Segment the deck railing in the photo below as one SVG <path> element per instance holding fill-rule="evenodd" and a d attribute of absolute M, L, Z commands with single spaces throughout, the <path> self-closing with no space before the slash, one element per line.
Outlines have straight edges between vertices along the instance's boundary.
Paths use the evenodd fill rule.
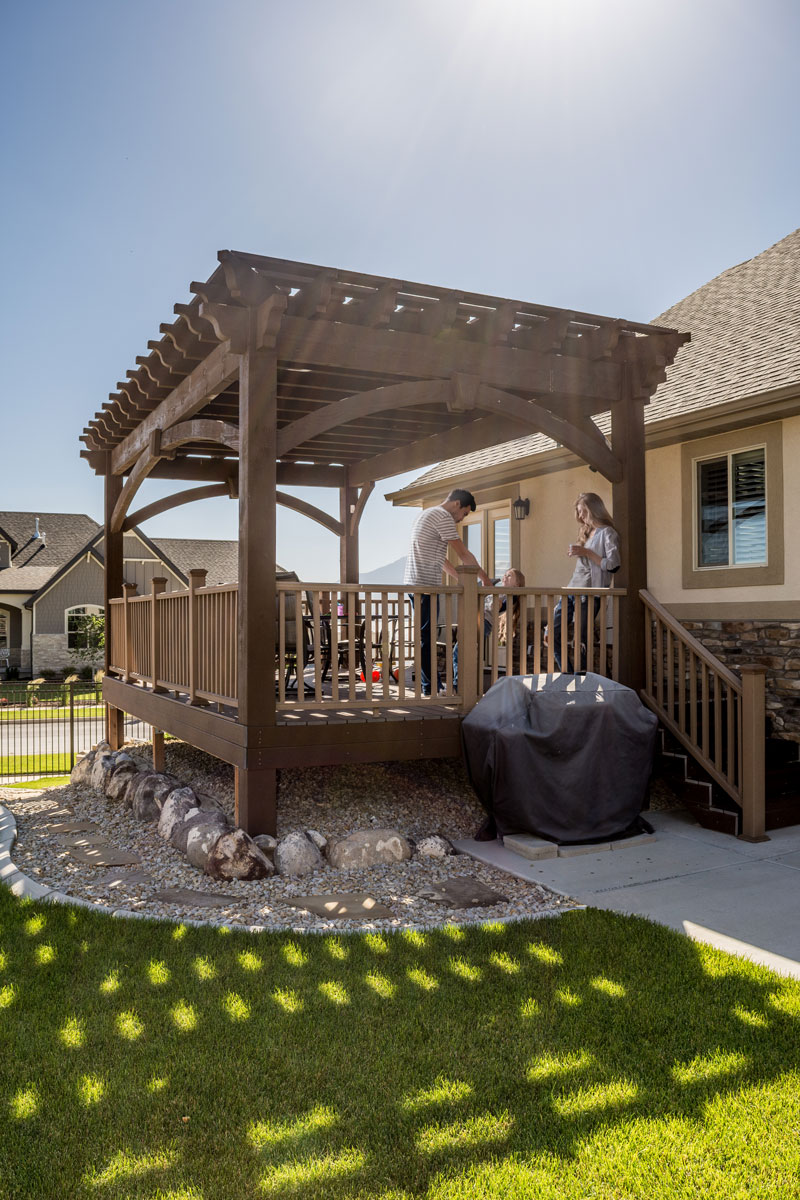
<path fill-rule="evenodd" d="M 278 581 L 275 625 L 276 707 L 279 713 L 311 708 L 341 710 L 344 705 L 387 709 L 422 699 L 422 663 L 419 597 L 431 589 L 400 585 L 371 587 L 310 582 Z M 474 569 L 461 571 L 461 584 L 439 588 L 436 636 L 432 638 L 427 675 L 441 680 L 441 690 L 425 703 L 469 710 L 491 684 L 504 675 L 556 671 L 554 638 L 550 635 L 557 601 L 576 596 L 574 625 L 561 624 L 560 659 L 616 679 L 620 589 L 480 588 Z M 150 594 L 138 597 L 135 585 L 124 585 L 123 597 L 110 601 L 110 672 L 159 692 L 176 692 L 194 704 L 211 703 L 234 710 L 238 704 L 237 657 L 238 585 L 204 587 L 205 571 L 191 571 L 188 591 L 166 593 L 164 579 L 153 579 Z M 511 614 L 509 645 L 501 644 L 499 613 L 503 602 Z M 600 617 L 583 623 L 579 599 L 587 596 L 591 613 L 597 597 Z M 484 621 L 488 599 L 492 631 L 485 636 Z M 458 648 L 458 678 L 456 683 L 456 644 Z"/>
<path fill-rule="evenodd" d="M 738 675 L 718 660 L 646 591 L 639 592 L 645 608 L 646 683 L 642 698 L 679 743 L 684 746 L 718 785 L 742 808 L 742 836 L 753 840 L 764 836 L 765 678 L 766 668 L 756 664 L 740 664 Z"/>

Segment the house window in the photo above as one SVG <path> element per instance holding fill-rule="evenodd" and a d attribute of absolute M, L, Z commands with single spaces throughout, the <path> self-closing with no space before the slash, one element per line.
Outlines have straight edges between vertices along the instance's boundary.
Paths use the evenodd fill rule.
<path fill-rule="evenodd" d="M 766 564 L 767 558 L 766 470 L 764 446 L 697 462 L 698 528 L 698 567 L 703 568 Z"/>
<path fill-rule="evenodd" d="M 705 438 L 687 441 L 681 447 L 681 556 L 683 589 L 757 588 L 784 584 L 784 466 L 783 429 L 780 421 L 759 426 L 720 433 Z M 700 602 L 711 604 L 711 597 Z"/>
<path fill-rule="evenodd" d="M 9 620 L 8 615 L 4 613 L 0 613 L 0 649 L 5 649 L 9 648 Z"/>
<path fill-rule="evenodd" d="M 94 605 L 82 605 L 67 609 L 65 614 L 67 639 L 67 648 L 71 650 L 84 649 L 87 643 L 87 639 L 83 619 L 87 616 L 102 616 L 104 611 L 101 607 Z"/>

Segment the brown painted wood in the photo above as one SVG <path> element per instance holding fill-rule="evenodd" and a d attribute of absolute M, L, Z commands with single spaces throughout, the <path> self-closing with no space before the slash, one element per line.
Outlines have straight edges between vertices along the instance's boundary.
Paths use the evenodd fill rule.
<path fill-rule="evenodd" d="M 124 533 L 147 520 L 164 512 L 191 502 L 202 499 L 230 495 L 230 487 L 228 483 L 221 483 L 199 488 L 186 490 L 147 505 L 128 516 L 123 523 L 121 532 Z"/>
<path fill-rule="evenodd" d="M 276 410 L 276 378 L 277 358 L 274 351 L 257 349 L 254 313 L 250 313 L 253 324 L 247 353 L 242 356 L 240 378 L 240 419 L 241 441 L 239 481 L 239 631 L 238 640 L 239 722 L 245 725 L 271 725 L 275 719 L 275 688 L 266 683 L 274 678 L 275 666 L 274 635 L 276 615 L 275 569 L 276 561 Z"/>
<path fill-rule="evenodd" d="M 622 465 L 623 478 L 612 485 L 612 500 L 614 523 L 620 535 L 622 565 L 613 583 L 627 589 L 627 595 L 620 599 L 619 649 L 619 681 L 639 692 L 645 685 L 644 611 L 639 595 L 647 586 L 646 522 L 644 500 L 646 492 L 644 438 L 644 406 L 642 400 L 634 399 L 626 392 L 612 410 L 611 440 L 615 455 Z"/>
<path fill-rule="evenodd" d="M 341 537 L 343 530 L 342 523 L 320 509 L 300 499 L 279 491 L 275 493 L 277 504 L 302 514 L 322 525 L 337 536 Z"/>
<path fill-rule="evenodd" d="M 248 766 L 247 770 L 240 767 L 235 768 L 235 822 L 249 834 L 253 836 L 263 833 L 277 836 L 277 768 L 268 766 L 260 767 Z"/>

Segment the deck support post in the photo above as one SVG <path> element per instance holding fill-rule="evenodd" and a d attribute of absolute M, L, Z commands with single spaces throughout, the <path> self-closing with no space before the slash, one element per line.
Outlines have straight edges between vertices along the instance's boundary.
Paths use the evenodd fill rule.
<path fill-rule="evenodd" d="M 235 820 L 248 834 L 275 833 L 277 777 L 275 768 L 263 768 L 259 762 L 259 750 L 263 744 L 263 729 L 276 725 L 275 688 L 277 612 L 276 602 L 276 490 L 277 428 L 277 355 L 274 345 L 265 344 L 258 323 L 258 309 L 248 308 L 249 323 L 246 349 L 240 358 L 239 393 L 240 460 L 239 465 L 239 622 L 237 651 L 239 704 L 237 722 L 247 728 L 247 765 L 236 769 Z"/>
<path fill-rule="evenodd" d="M 645 654 L 643 608 L 639 593 L 647 587 L 647 561 L 645 495 L 644 396 L 632 395 L 627 368 L 623 368 L 622 395 L 612 409 L 611 422 L 611 438 L 614 455 L 622 463 L 623 479 L 612 486 L 612 497 L 614 524 L 620 534 L 622 566 L 613 583 L 628 590 L 626 596 L 620 598 L 618 630 L 614 632 L 619 641 L 618 662 L 618 680 L 639 694 L 645 683 Z"/>
<path fill-rule="evenodd" d="M 153 728 L 152 733 L 152 760 L 154 773 L 163 773 L 165 769 L 165 741 L 163 731 Z"/>
<path fill-rule="evenodd" d="M 760 664 L 740 664 L 739 669 L 742 679 L 742 774 L 741 783 L 742 829 L 739 839 L 750 842 L 760 842 L 770 840 L 765 832 L 765 685 L 766 667 Z"/>
<path fill-rule="evenodd" d="M 458 693 L 462 700 L 462 715 L 466 715 L 475 705 L 479 699 L 478 678 L 478 635 L 479 623 L 478 568 L 470 565 L 457 567 L 459 579 L 464 591 L 459 598 L 458 619 Z M 511 653 L 510 638 L 508 652 Z"/>
<path fill-rule="evenodd" d="M 111 624 L 110 599 L 122 596 L 123 570 L 123 534 L 111 532 L 111 518 L 123 485 L 122 477 L 114 474 L 112 468 L 112 455 L 109 450 L 105 455 L 104 538 L 104 557 L 105 563 L 104 578 L 105 648 L 104 671 L 108 675 L 111 659 Z M 124 713 L 113 706 L 106 705 L 106 739 L 113 750 L 120 749 L 124 742 Z"/>

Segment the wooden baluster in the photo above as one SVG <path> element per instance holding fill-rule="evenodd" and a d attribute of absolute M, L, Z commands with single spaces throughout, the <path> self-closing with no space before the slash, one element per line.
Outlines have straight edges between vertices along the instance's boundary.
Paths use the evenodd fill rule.
<path fill-rule="evenodd" d="M 161 664 L 161 647 L 160 608 L 157 597 L 165 592 L 167 584 L 166 578 L 160 577 L 153 577 L 151 581 L 151 606 L 150 651 L 151 679 L 150 684 L 153 693 L 166 691 L 158 682 L 162 673 Z"/>
<path fill-rule="evenodd" d="M 479 615 L 478 584 L 478 567 L 462 566 L 458 570 L 459 580 L 462 588 L 459 598 L 458 621 L 459 661 L 458 680 L 458 694 L 462 701 L 462 712 L 467 713 L 474 707 L 479 697 L 477 670 L 477 641 L 475 636 Z"/>
<path fill-rule="evenodd" d="M 197 696 L 200 662 L 199 621 L 197 590 L 204 586 L 207 573 L 206 569 L 189 569 L 189 610 L 188 617 L 189 635 L 188 639 L 189 647 L 189 704 L 195 706 L 205 703 Z"/>
<path fill-rule="evenodd" d="M 136 594 L 138 589 L 136 583 L 124 583 L 122 586 L 124 602 L 124 627 L 125 635 L 124 674 L 124 681 L 129 684 L 133 679 L 133 645 L 132 612 L 130 601 Z"/>

